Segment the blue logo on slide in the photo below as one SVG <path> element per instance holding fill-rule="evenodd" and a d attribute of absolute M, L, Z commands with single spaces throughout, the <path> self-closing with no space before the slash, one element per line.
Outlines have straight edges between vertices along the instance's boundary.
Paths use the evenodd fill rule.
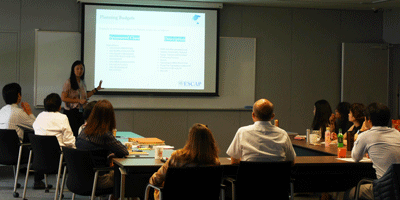
<path fill-rule="evenodd" d="M 197 87 L 202 85 L 202 82 L 188 81 L 180 81 L 179 84 L 187 87 Z"/>
<path fill-rule="evenodd" d="M 192 19 L 195 21 L 196 21 L 197 24 L 199 24 L 199 22 L 197 22 L 197 19 L 202 16 L 197 15 L 194 15 Z"/>

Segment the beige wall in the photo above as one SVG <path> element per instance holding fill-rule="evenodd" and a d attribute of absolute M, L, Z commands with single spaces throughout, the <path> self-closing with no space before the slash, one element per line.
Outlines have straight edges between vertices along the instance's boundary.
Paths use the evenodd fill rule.
<path fill-rule="evenodd" d="M 310 127 L 313 115 L 313 102 L 323 98 L 329 101 L 333 109 L 340 100 L 341 42 L 382 42 L 383 25 L 383 14 L 369 11 L 329 10 L 286 8 L 275 8 L 225 5 L 220 12 L 220 36 L 233 37 L 251 37 L 257 39 L 256 76 L 256 99 L 266 98 L 272 101 L 275 105 L 276 118 L 280 120 L 280 125 L 286 130 L 305 134 L 305 129 Z M 6 0 L 0 2 L 0 36 L 5 32 L 14 32 L 18 35 L 17 52 L 17 62 L 13 65 L 4 65 L 5 61 L 0 61 L 1 72 L 6 68 L 14 73 L 15 81 L 19 81 L 23 88 L 23 99 L 33 105 L 34 45 L 34 29 L 65 31 L 80 31 L 80 5 L 71 0 Z M 213 132 L 218 142 L 223 156 L 236 131 L 240 126 L 247 125 L 252 123 L 250 111 L 222 110 L 116 110 L 118 130 L 132 131 L 141 135 L 158 137 L 179 148 L 183 146 L 187 138 L 188 130 L 193 123 L 200 122 L 208 125 Z M 0 88 L 5 84 L 8 74 L 0 73 Z M 34 113 L 38 114 L 42 110 L 34 109 Z"/>

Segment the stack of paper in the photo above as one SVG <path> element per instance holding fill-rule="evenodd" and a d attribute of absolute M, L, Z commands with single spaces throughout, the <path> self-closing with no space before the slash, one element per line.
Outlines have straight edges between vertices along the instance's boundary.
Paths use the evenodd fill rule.
<path fill-rule="evenodd" d="M 166 142 L 157 138 L 129 138 L 130 143 L 131 142 L 135 142 L 140 145 L 164 145 L 165 143 Z"/>

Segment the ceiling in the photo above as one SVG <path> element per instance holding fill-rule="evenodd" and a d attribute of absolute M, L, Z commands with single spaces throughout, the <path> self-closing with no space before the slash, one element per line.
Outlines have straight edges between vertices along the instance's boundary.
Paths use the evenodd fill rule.
<path fill-rule="evenodd" d="M 180 0 L 183 1 L 193 1 L 210 2 L 214 2 L 228 4 L 244 5 L 253 6 L 260 6 L 283 7 L 289 7 L 308 8 L 331 9 L 352 9 L 369 10 L 373 10 L 377 12 L 387 10 L 396 9 L 400 9 L 400 0 Z"/>

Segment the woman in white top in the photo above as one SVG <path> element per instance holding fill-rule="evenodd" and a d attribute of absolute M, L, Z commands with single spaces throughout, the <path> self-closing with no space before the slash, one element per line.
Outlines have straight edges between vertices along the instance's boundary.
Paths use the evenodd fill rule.
<path fill-rule="evenodd" d="M 101 80 L 98 87 L 94 89 L 87 93 L 86 85 L 84 80 L 85 74 L 85 69 L 84 65 L 82 61 L 75 61 L 72 65 L 71 69 L 70 78 L 64 83 L 61 98 L 63 102 L 65 102 L 64 112 L 67 116 L 69 120 L 70 125 L 75 136 L 77 136 L 79 128 L 83 123 L 82 113 L 83 111 L 82 107 L 87 103 L 87 99 L 89 98 L 103 88 L 101 86 L 102 82 Z"/>
<path fill-rule="evenodd" d="M 64 146 L 68 147 L 75 148 L 75 138 L 69 124 L 67 116 L 59 112 L 61 109 L 61 99 L 58 94 L 52 93 L 45 98 L 44 103 L 45 111 L 41 112 L 37 117 L 33 125 L 34 130 L 36 135 L 56 136 L 60 146 Z"/>

